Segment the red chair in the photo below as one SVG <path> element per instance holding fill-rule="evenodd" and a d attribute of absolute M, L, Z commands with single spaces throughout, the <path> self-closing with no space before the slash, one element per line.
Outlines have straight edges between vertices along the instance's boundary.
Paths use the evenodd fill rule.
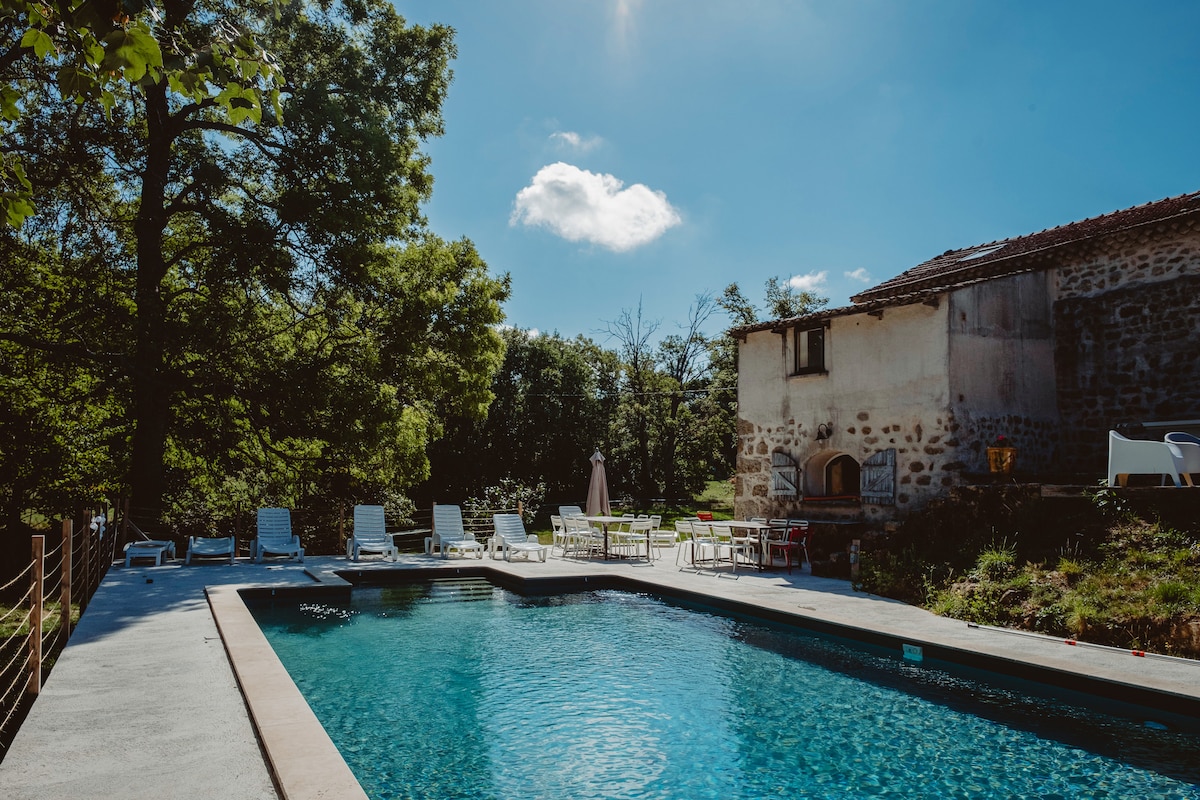
<path fill-rule="evenodd" d="M 696 513 L 696 518 L 702 521 L 706 521 L 710 522 L 713 521 L 713 516 L 712 512 L 704 511 L 700 511 Z"/>
<path fill-rule="evenodd" d="M 772 563 L 777 554 L 783 554 L 790 575 L 792 569 L 792 552 L 796 553 L 798 563 L 811 563 L 808 556 L 807 546 L 811 533 L 808 521 L 804 520 L 789 520 L 786 538 L 781 540 L 767 540 L 768 554 L 768 564 Z M 803 561 L 798 560 L 802 554 Z"/>

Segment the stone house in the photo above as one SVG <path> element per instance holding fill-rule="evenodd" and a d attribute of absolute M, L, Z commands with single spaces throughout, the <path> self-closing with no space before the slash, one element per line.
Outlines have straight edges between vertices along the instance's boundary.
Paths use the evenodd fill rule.
<path fill-rule="evenodd" d="M 868 521 L 898 518 L 955 486 L 988 479 L 987 449 L 1001 436 L 1017 448 L 1018 479 L 1094 484 L 1105 476 L 1107 431 L 1121 424 L 1200 419 L 1200 195 L 1198 191 L 1019 237 L 946 252 L 852 298 L 852 305 L 803 316 L 740 327 L 730 332 L 739 341 L 737 515 L 843 517 Z"/>

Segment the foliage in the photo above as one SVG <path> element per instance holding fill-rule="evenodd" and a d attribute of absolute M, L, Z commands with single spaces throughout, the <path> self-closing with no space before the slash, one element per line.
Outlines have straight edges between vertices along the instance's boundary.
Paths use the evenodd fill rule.
<path fill-rule="evenodd" d="M 464 509 L 476 512 L 497 512 L 503 510 L 514 510 L 520 508 L 522 512 L 522 518 L 526 525 L 532 524 L 545 499 L 546 491 L 544 484 L 526 485 L 511 479 L 503 479 L 497 485 L 485 487 L 478 495 L 467 498 L 463 503 Z"/>
<path fill-rule="evenodd" d="M 1120 494 L 1105 484 L 1090 492 L 1086 495 L 1098 511 L 1107 518 L 1113 520 L 1128 520 L 1134 518 L 1134 512 L 1128 501 Z"/>
<path fill-rule="evenodd" d="M 9 129 L 40 203 L 19 231 L 2 231 L 0 249 L 7 264 L 0 311 L 1 458 L 6 519 L 30 507 L 50 513 L 86 489 L 113 495 L 132 490 L 134 513 L 196 525 L 216 524 L 262 504 L 315 505 L 393 497 L 428 474 L 427 444 L 442 433 L 445 417 L 480 418 L 492 399 L 491 377 L 500 363 L 503 343 L 495 330 L 508 289 L 507 277 L 493 278 L 470 241 L 445 241 L 425 230 L 420 205 L 433 186 L 421 140 L 442 133 L 441 110 L 455 50 L 449 28 L 408 26 L 387 2 L 290 2 L 265 15 L 266 3 L 165 4 L 162 22 L 146 21 L 155 36 L 171 31 L 173 47 L 209 48 L 192 61 L 173 50 L 133 80 L 106 82 L 100 93 L 62 102 L 51 58 L 24 58 L 5 64 L 22 104 Z M 279 74 L 287 74 L 282 118 L 262 115 Z M 236 64 L 226 64 L 218 40 L 236 30 L 231 52 L 257 45 Z M 254 98 L 239 96 L 253 70 Z"/>
<path fill-rule="evenodd" d="M 984 580 L 1001 580 L 1010 576 L 1016 568 L 1016 553 L 1015 548 L 1003 545 L 985 550 L 979 554 L 976 561 L 975 574 Z"/>
<path fill-rule="evenodd" d="M 282 76 L 276 61 L 256 40 L 256 28 L 274 11 L 274 2 L 254 2 L 226 5 L 219 3 L 143 2 L 139 0 L 106 3 L 48 0 L 6 0 L 0 6 L 0 33 L 7 43 L 0 61 L 0 117 L 10 123 L 19 120 L 27 107 L 29 83 L 23 79 L 31 61 L 52 66 L 54 84 L 61 98 L 77 103 L 94 102 L 111 114 L 128 87 L 167 86 L 186 102 L 233 126 L 261 120 L 264 107 L 278 113 Z M 0 166 L 0 206 L 8 225 L 16 227 L 34 213 L 32 184 L 25 176 L 24 162 L 9 152 Z"/>
<path fill-rule="evenodd" d="M 909 534 L 863 554 L 864 589 L 928 606 L 933 612 L 983 624 L 1020 628 L 1120 647 L 1200 657 L 1200 643 L 1191 632 L 1200 626 L 1200 528 L 1172 526 L 1152 517 L 1122 515 L 1115 521 L 1106 509 L 1088 501 L 1081 505 L 1014 496 L 1013 492 L 995 491 L 996 500 L 973 496 L 931 513 L 928 518 L 906 522 Z M 960 519 L 958 536 L 966 545 L 955 548 L 934 523 L 943 514 Z M 995 530 L 1013 531 L 1018 520 L 1026 535 L 996 544 Z M 987 508 L 992 512 L 986 522 L 971 506 Z M 932 540 L 926 548 L 915 545 L 922 532 Z"/>
<path fill-rule="evenodd" d="M 447 435 L 430 449 L 432 479 L 422 488 L 426 499 L 448 502 L 477 493 L 478 487 L 496 485 L 506 478 L 527 485 L 543 484 L 552 496 L 568 496 L 585 488 L 591 470 L 588 459 L 596 447 L 607 453 L 611 426 L 616 406 L 616 359 L 586 339 L 567 340 L 557 335 L 532 335 L 511 327 L 499 333 L 505 345 L 503 360 L 491 383 L 492 402 L 485 420 L 458 415 L 447 422 Z"/>

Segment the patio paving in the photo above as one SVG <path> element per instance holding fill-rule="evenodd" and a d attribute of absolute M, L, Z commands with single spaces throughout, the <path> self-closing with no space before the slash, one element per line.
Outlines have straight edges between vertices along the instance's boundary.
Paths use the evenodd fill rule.
<path fill-rule="evenodd" d="M 1200 662 L 1132 655 L 1126 651 L 1064 645 L 1062 640 L 973 627 L 896 602 L 854 591 L 847 582 L 781 571 L 698 572 L 678 569 L 669 551 L 662 560 L 591 562 L 552 558 L 546 562 L 513 562 L 406 555 L 395 564 L 371 560 L 353 564 L 339 557 L 309 557 L 303 565 L 288 562 L 185 565 L 180 561 L 156 567 L 114 565 L 99 588 L 0 768 L 0 796 L 13 800 L 216 798 L 245 800 L 364 797 L 241 604 L 236 588 L 345 585 L 334 571 L 443 570 L 452 575 L 492 569 L 509 580 L 583 580 L 687 597 L 734 610 L 747 608 L 887 644 L 906 643 L 923 647 L 927 656 L 950 656 L 959 661 L 982 660 L 1011 672 L 1033 671 L 1066 686 L 1101 686 L 1120 696 L 1147 699 L 1161 708 L 1195 714 L 1200 707 Z"/>

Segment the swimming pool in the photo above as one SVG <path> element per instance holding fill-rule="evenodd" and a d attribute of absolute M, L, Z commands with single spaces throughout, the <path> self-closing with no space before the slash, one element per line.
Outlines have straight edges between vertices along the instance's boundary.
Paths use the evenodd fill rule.
<path fill-rule="evenodd" d="M 832 639 L 681 607 L 646 596 L 610 591 L 527 598 L 474 579 L 355 590 L 349 603 L 287 601 L 250 604 L 261 627 L 365 790 L 372 798 L 749 798 L 776 797 L 1200 797 L 1199 735 L 1192 728 L 1064 703 L 1025 684 L 984 682 L 966 670 L 907 662 L 895 655 Z"/>

